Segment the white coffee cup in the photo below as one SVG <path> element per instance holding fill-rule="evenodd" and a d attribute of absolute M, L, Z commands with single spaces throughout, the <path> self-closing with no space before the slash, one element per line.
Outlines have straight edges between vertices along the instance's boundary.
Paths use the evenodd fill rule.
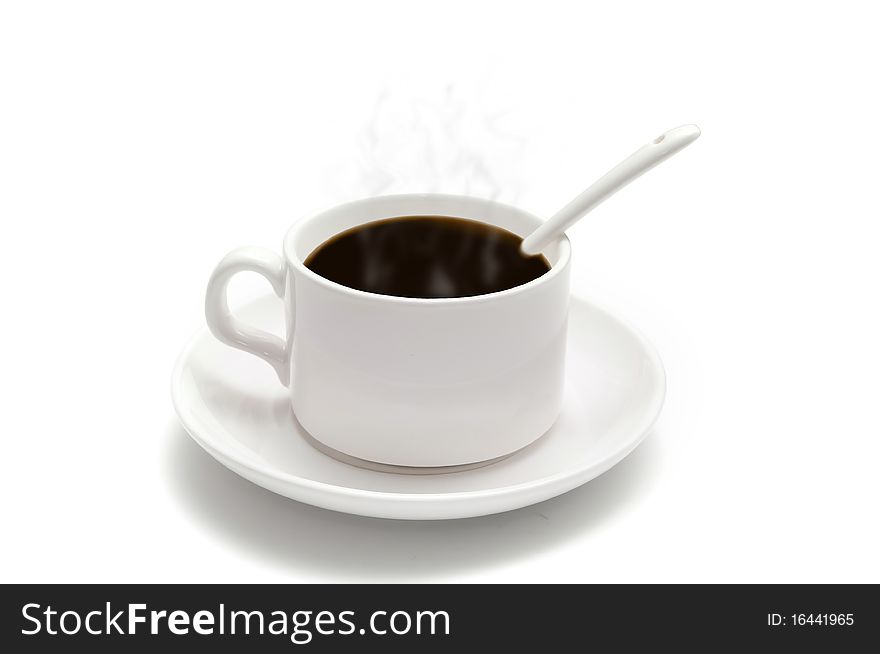
<path fill-rule="evenodd" d="M 399 466 L 438 467 L 471 464 L 500 458 L 527 446 L 548 431 L 558 416 L 562 400 L 569 289 L 570 242 L 563 235 L 542 251 L 552 267 L 544 276 L 505 291 L 472 297 L 428 299 L 387 296 L 352 289 L 319 276 L 304 266 L 306 257 L 329 238 L 352 227 L 390 217 L 424 215 L 460 217 L 492 224 L 524 237 L 542 222 L 538 217 L 514 207 L 475 197 L 429 194 L 374 197 L 349 203 L 303 218 L 288 231 L 283 244 L 283 257 L 262 248 L 240 248 L 230 253 L 215 267 L 206 292 L 206 319 L 211 332 L 222 342 L 258 356 L 273 366 L 282 384 L 289 387 L 292 410 L 302 427 L 324 447 L 361 460 Z M 225 289 L 233 274 L 251 270 L 266 277 L 285 305 L 286 333 L 284 339 L 249 326 L 230 315 Z"/>

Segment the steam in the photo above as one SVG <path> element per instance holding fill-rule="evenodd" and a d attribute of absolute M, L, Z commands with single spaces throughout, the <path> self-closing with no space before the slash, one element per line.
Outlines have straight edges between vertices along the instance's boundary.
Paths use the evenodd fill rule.
<path fill-rule="evenodd" d="M 330 192 L 340 201 L 375 195 L 414 192 L 436 192 L 471 195 L 515 204 L 522 189 L 521 167 L 527 140 L 504 125 L 510 113 L 487 104 L 481 91 L 450 85 L 437 91 L 419 94 L 401 89 L 386 89 L 378 95 L 368 119 L 355 135 L 354 155 L 327 173 Z"/>
<path fill-rule="evenodd" d="M 410 89 L 386 89 L 378 95 L 368 118 L 355 135 L 352 155 L 327 174 L 330 193 L 339 201 L 397 193 L 432 192 L 468 195 L 515 204 L 523 188 L 521 172 L 527 141 L 505 125 L 510 113 L 486 104 L 482 90 L 451 85 L 420 95 Z M 459 251 L 451 255 L 443 247 L 435 230 L 427 229 L 419 243 L 408 240 L 405 245 L 394 243 L 386 232 L 361 232 L 358 262 L 360 283 L 368 290 L 391 288 L 401 271 L 396 264 L 400 256 L 417 256 L 424 261 L 422 288 L 425 297 L 454 297 L 466 293 L 463 284 L 475 288 L 495 288 L 515 262 L 502 260 L 504 249 L 496 232 L 462 237 Z M 471 270 L 474 278 L 466 282 L 461 270 Z"/>

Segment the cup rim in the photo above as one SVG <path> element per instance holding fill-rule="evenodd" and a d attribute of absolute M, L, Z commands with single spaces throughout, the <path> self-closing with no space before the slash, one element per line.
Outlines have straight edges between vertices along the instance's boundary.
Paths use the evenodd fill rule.
<path fill-rule="evenodd" d="M 373 196 L 340 204 L 305 216 L 296 221 L 288 230 L 283 241 L 284 258 L 297 272 L 330 291 L 373 301 L 381 301 L 409 305 L 458 305 L 480 303 L 527 293 L 540 286 L 549 283 L 569 266 L 571 252 L 570 241 L 564 233 L 554 241 L 560 249 L 557 263 L 551 266 L 549 271 L 526 283 L 504 290 L 486 294 L 462 297 L 440 298 L 417 298 L 387 295 L 352 288 L 325 278 L 306 267 L 301 259 L 296 255 L 292 246 L 299 232 L 304 225 L 318 219 L 328 211 L 361 205 L 379 204 L 392 201 L 410 198 L 448 200 L 460 200 L 526 214 L 540 222 L 540 218 L 531 213 L 515 206 L 475 196 L 433 193 L 410 193 Z"/>

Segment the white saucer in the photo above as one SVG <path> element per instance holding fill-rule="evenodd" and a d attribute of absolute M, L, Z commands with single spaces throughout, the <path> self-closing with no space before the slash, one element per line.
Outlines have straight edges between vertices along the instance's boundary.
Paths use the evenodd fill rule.
<path fill-rule="evenodd" d="M 271 367 L 254 357 L 221 344 L 205 330 L 196 335 L 180 355 L 172 379 L 172 401 L 185 429 L 207 452 L 231 470 L 262 487 L 292 499 L 328 509 L 366 516 L 414 520 L 463 518 L 507 511 L 552 498 L 591 480 L 619 462 L 641 442 L 659 414 L 665 394 L 665 377 L 660 359 L 651 345 L 618 319 L 582 299 L 571 298 L 568 345 L 566 399 L 560 416 L 553 428 L 538 441 L 511 456 L 485 467 L 444 474 L 416 475 L 374 471 L 346 464 L 317 450 L 292 415 L 287 394 Z M 281 334 L 282 305 L 275 297 L 264 297 L 236 311 L 250 323 Z"/>

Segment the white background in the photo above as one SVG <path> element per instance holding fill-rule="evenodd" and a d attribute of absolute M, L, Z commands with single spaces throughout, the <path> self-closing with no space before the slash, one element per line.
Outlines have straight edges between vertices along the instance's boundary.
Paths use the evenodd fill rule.
<path fill-rule="evenodd" d="M 880 202 L 877 194 L 880 142 L 877 21 L 869 3 L 741 2 L 726 7 L 695 2 L 372 2 L 3 3 L 0 13 L 0 278 L 2 282 L 2 581 L 580 581 L 879 582 Z M 654 433 L 634 454 L 606 475 L 560 498 L 504 515 L 444 523 L 400 523 L 334 514 L 275 496 L 232 475 L 190 442 L 173 417 L 168 381 L 176 353 L 202 322 L 203 288 L 212 266 L 229 249 L 246 243 L 277 247 L 288 225 L 307 212 L 366 194 L 395 189 L 492 193 L 542 215 L 551 213 L 619 159 L 664 130 L 686 121 L 700 124 L 704 136 L 687 150 L 631 186 L 573 229 L 576 292 L 612 308 L 647 334 L 664 358 L 670 390 Z M 236 302 L 267 287 L 246 279 L 234 288 Z M 433 177 L 414 163 L 423 155 L 441 160 Z M 447 139 L 426 155 L 423 130 Z M 400 116 L 423 107 L 422 127 Z"/>

